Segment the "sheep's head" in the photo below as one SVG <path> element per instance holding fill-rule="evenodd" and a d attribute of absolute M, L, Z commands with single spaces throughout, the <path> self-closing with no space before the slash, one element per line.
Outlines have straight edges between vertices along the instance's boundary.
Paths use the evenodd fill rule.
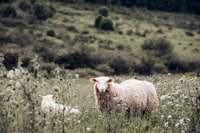
<path fill-rule="evenodd" d="M 53 95 L 39 96 L 42 97 L 43 102 L 44 101 L 50 101 L 48 102 L 52 101 L 50 102 L 55 102 L 55 100 L 58 94 L 56 91 Z"/>
<path fill-rule="evenodd" d="M 114 79 L 107 77 L 99 77 L 95 78 L 91 78 L 90 81 L 95 83 L 95 87 L 97 90 L 98 91 L 101 93 L 103 93 L 107 91 L 109 86 L 109 82 L 110 83 L 114 81 Z"/>

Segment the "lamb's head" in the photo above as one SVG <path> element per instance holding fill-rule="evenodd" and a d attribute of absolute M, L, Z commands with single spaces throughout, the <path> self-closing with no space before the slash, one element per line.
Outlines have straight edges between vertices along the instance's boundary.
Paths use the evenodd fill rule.
<path fill-rule="evenodd" d="M 55 102 L 56 98 L 58 94 L 58 92 L 57 94 L 56 92 L 52 95 L 48 94 L 50 95 L 40 96 L 41 98 L 42 96 L 42 101 L 53 102 Z"/>
<path fill-rule="evenodd" d="M 107 91 L 108 91 L 109 84 L 114 81 L 112 78 L 106 77 L 99 77 L 95 78 L 91 78 L 90 81 L 95 83 L 95 85 L 94 85 L 98 92 L 103 93 Z"/>

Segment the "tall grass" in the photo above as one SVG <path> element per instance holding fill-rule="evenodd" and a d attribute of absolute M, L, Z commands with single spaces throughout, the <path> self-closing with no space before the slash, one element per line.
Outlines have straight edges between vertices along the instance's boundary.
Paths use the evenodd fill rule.
<path fill-rule="evenodd" d="M 168 132 L 174 133 L 199 132 L 199 123 L 200 83 L 200 77 L 169 75 L 155 75 L 143 78 L 154 83 L 156 87 L 160 100 L 160 107 L 159 112 L 153 114 L 147 119 L 131 116 L 130 118 L 126 118 L 124 112 L 120 113 L 102 114 L 98 113 L 95 107 L 92 86 L 87 79 L 74 79 L 70 76 L 65 77 L 61 75 L 59 70 L 57 67 L 53 72 L 55 77 L 48 79 L 44 77 L 42 72 L 36 64 L 35 70 L 37 70 L 36 75 L 28 72 L 19 66 L 20 74 L 13 77 L 15 78 L 7 78 L 7 71 L 1 62 L 0 75 L 0 131 L 2 133 L 7 133 L 14 132 L 19 133 L 23 132 L 30 133 L 28 132 L 57 133 L 80 133 L 88 132 L 109 133 L 138 133 L 151 132 L 155 133 Z M 56 102 L 79 108 L 82 114 L 76 116 L 57 114 L 54 116 L 45 116 L 41 113 L 40 104 L 42 99 L 38 96 L 52 93 L 56 90 L 60 94 Z M 126 76 L 124 77 L 116 77 L 119 82 L 130 77 Z"/>

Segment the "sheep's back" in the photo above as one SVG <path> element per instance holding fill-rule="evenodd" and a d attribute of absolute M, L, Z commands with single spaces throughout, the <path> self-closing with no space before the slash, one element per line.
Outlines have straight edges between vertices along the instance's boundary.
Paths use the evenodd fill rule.
<path fill-rule="evenodd" d="M 156 91 L 154 85 L 149 82 L 145 81 L 142 81 L 134 79 L 130 79 L 125 81 L 120 84 L 123 89 L 123 93 L 124 101 L 128 103 L 130 107 L 131 106 L 138 106 L 142 108 L 145 108 L 146 106 L 150 106 L 152 105 L 156 107 L 157 108 L 159 104 L 159 103 Z"/>

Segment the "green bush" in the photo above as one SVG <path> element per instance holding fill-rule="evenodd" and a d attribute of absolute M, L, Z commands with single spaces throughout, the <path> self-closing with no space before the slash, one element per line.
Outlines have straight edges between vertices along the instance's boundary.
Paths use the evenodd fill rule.
<path fill-rule="evenodd" d="M 107 7 L 101 7 L 98 12 L 100 15 L 95 18 L 95 24 L 94 24 L 96 28 L 98 28 L 104 30 L 114 30 L 113 23 L 111 19 L 109 17 L 108 19 L 109 12 Z"/>
<path fill-rule="evenodd" d="M 190 37 L 193 37 L 194 35 L 195 34 L 191 31 L 186 31 L 185 34 L 186 35 Z"/>
<path fill-rule="evenodd" d="M 107 18 L 103 18 L 100 24 L 99 28 L 103 30 L 114 30 L 113 23 L 111 20 L 112 19 Z"/>
<path fill-rule="evenodd" d="M 112 73 L 114 72 L 113 68 L 112 68 L 107 64 L 99 64 L 96 68 L 96 70 L 102 72 L 106 75 L 114 74 Z"/>
<path fill-rule="evenodd" d="M 115 47 L 119 50 L 125 50 L 125 45 L 123 44 L 119 44 Z"/>
<path fill-rule="evenodd" d="M 30 3 L 25 0 L 21 1 L 20 0 L 19 7 L 22 11 L 27 11 L 31 9 L 31 7 Z"/>
<path fill-rule="evenodd" d="M 55 33 L 54 30 L 48 30 L 46 34 L 49 36 L 54 37 L 55 37 Z"/>
<path fill-rule="evenodd" d="M 120 57 L 116 57 L 113 59 L 109 59 L 110 61 L 109 60 L 110 66 L 114 69 L 114 73 L 118 75 L 121 74 L 126 74 L 131 72 L 131 71 L 130 67 L 131 68 L 130 64 L 127 60 Z"/>
<path fill-rule="evenodd" d="M 96 17 L 95 22 L 95 27 L 98 28 L 99 28 L 103 17 L 100 15 Z"/>
<path fill-rule="evenodd" d="M 135 60 L 138 60 L 135 62 L 133 67 L 134 71 L 134 72 L 145 75 L 148 74 L 152 74 L 155 70 L 154 71 L 155 63 L 157 62 L 155 57 L 150 55 L 145 55 L 141 57 Z"/>
<path fill-rule="evenodd" d="M 16 17 L 17 15 L 17 13 L 14 7 L 12 6 L 8 6 L 3 10 L 2 14 L 2 17 Z"/>
<path fill-rule="evenodd" d="M 148 50 L 153 52 L 153 54 L 155 54 L 157 56 L 164 56 L 164 55 L 173 53 L 173 47 L 170 42 L 163 38 L 157 38 L 159 39 L 154 39 L 146 40 L 142 46 L 141 46 L 143 50 Z"/>
<path fill-rule="evenodd" d="M 16 53 L 7 53 L 4 55 L 4 59 L 3 63 L 6 68 L 7 69 L 11 69 L 17 67 L 18 61 L 18 57 L 20 56 Z"/>
<path fill-rule="evenodd" d="M 167 73 L 168 71 L 167 67 L 163 64 L 161 63 L 155 63 L 154 66 L 153 70 L 154 68 L 154 72 L 159 73 Z"/>
<path fill-rule="evenodd" d="M 37 17 L 38 20 L 45 20 L 49 18 L 53 17 L 56 11 L 54 7 L 50 5 L 50 6 L 38 3 L 37 2 L 34 6 L 34 13 Z"/>
<path fill-rule="evenodd" d="M 101 7 L 98 11 L 99 14 L 106 17 L 109 15 L 109 11 L 107 7 L 103 6 L 105 7 Z"/>

